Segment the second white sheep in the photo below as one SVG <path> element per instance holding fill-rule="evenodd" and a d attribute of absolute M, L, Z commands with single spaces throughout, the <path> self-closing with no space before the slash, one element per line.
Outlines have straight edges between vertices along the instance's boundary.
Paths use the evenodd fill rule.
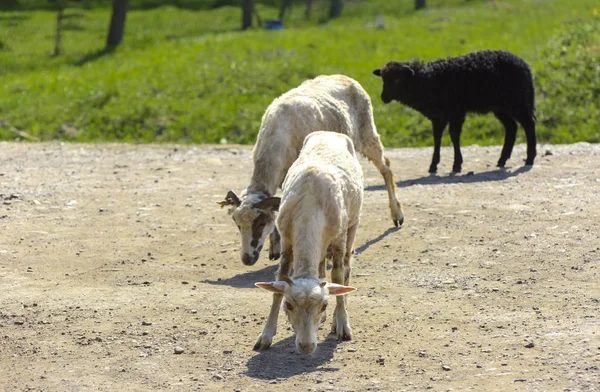
<path fill-rule="evenodd" d="M 241 235 L 241 260 L 246 265 L 254 265 L 258 259 L 266 237 L 270 235 L 271 247 L 269 253 L 269 259 L 278 259 L 280 255 L 279 235 L 274 224 L 276 205 L 275 193 L 283 181 L 289 168 L 296 159 L 307 134 L 318 131 L 329 131 L 341 133 L 350 137 L 356 150 L 364 155 L 377 167 L 384 179 L 387 190 L 391 218 L 395 226 L 403 225 L 404 217 L 402 207 L 396 196 L 394 179 L 389 160 L 384 155 L 384 150 L 375 126 L 371 101 L 369 96 L 358 82 L 344 75 L 325 75 L 308 80 L 274 100 L 265 111 L 253 153 L 254 169 L 251 182 L 239 197 L 234 191 L 230 190 L 227 194 L 224 201 L 220 202 L 221 206 L 232 206 L 230 211 Z"/>
<path fill-rule="evenodd" d="M 357 159 L 352 141 L 346 135 L 330 132 L 315 132 L 306 137 L 303 147 L 297 160 L 289 170 L 284 185 L 277 225 L 281 234 L 282 254 L 276 282 L 260 282 L 255 285 L 274 293 L 270 313 L 263 330 L 254 347 L 255 351 L 269 348 L 276 333 L 279 310 L 285 297 L 284 308 L 296 334 L 296 349 L 302 354 L 312 354 L 317 346 L 317 329 L 324 319 L 329 295 L 337 296 L 337 304 L 332 325 L 332 332 L 337 334 L 338 340 L 351 340 L 352 334 L 346 308 L 345 294 L 356 290 L 349 286 L 354 239 L 357 232 L 362 204 L 364 183 L 362 169 Z M 332 249 L 333 265 L 330 284 L 325 281 L 325 263 L 328 247 Z M 292 266 L 294 273 L 290 280 L 289 273 Z"/>

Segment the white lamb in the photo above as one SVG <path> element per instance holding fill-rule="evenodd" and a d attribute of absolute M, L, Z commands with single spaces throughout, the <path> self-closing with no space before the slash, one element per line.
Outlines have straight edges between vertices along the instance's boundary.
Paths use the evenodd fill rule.
<path fill-rule="evenodd" d="M 383 176 L 387 189 L 392 220 L 397 227 L 403 223 L 404 217 L 401 205 L 396 196 L 394 178 L 375 127 L 370 97 L 358 82 L 346 76 L 340 75 L 330 75 L 308 80 L 274 100 L 264 113 L 261 126 L 253 152 L 254 170 L 250 184 L 239 197 L 231 189 L 220 204 L 234 206 L 230 212 L 241 233 L 241 260 L 246 265 L 254 265 L 258 259 L 266 237 L 270 234 L 270 244 L 269 259 L 278 259 L 280 255 L 279 235 L 274 224 L 278 198 L 273 197 L 279 187 L 282 183 L 289 168 L 296 159 L 306 136 L 313 132 L 321 130 L 336 132 L 349 136 L 357 150 L 373 162 Z"/>
<path fill-rule="evenodd" d="M 317 331 L 320 323 L 324 320 L 329 294 L 338 296 L 331 330 L 341 340 L 351 340 L 352 335 L 343 295 L 356 290 L 349 286 L 353 245 L 359 222 L 359 216 L 363 199 L 363 176 L 361 167 L 357 159 L 352 142 L 346 135 L 330 132 L 315 132 L 307 136 L 297 161 L 290 168 L 284 183 L 280 210 L 277 222 L 282 241 L 282 255 L 276 281 L 255 283 L 259 287 L 274 293 L 270 313 L 263 330 L 254 347 L 255 351 L 269 348 L 276 333 L 278 316 L 282 301 L 285 296 L 285 311 L 296 333 L 296 348 L 300 354 L 312 354 L 317 346 Z M 333 258 L 332 283 L 325 282 L 325 260 L 328 248 L 331 247 Z M 288 276 L 292 265 L 294 271 L 291 280 Z"/>

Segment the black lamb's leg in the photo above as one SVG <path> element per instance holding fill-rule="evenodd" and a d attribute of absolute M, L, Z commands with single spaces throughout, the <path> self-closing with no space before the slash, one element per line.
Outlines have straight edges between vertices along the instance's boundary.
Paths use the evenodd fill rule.
<path fill-rule="evenodd" d="M 513 148 L 515 143 L 518 124 L 512 116 L 505 112 L 501 111 L 494 112 L 497 119 L 504 125 L 505 131 L 504 143 L 500 158 L 497 164 L 498 167 L 504 167 L 507 161 L 511 156 Z"/>
<path fill-rule="evenodd" d="M 533 111 L 529 111 L 529 112 L 521 114 L 517 117 L 517 121 L 522 125 L 524 129 L 526 134 L 527 144 L 527 152 L 526 165 L 533 165 L 537 153 L 536 144 L 537 143 L 536 136 L 536 119 L 535 115 Z"/>
<path fill-rule="evenodd" d="M 450 120 L 449 125 L 449 131 L 451 139 L 454 149 L 454 160 L 453 167 L 452 171 L 456 173 L 461 172 L 463 160 L 460 148 L 460 138 L 463 124 L 465 119 L 464 115 Z"/>
<path fill-rule="evenodd" d="M 432 120 L 433 129 L 434 145 L 434 151 L 431 164 L 429 169 L 429 173 L 437 173 L 437 166 L 440 161 L 440 152 L 442 135 L 445 128 L 447 124 L 447 120 Z"/>

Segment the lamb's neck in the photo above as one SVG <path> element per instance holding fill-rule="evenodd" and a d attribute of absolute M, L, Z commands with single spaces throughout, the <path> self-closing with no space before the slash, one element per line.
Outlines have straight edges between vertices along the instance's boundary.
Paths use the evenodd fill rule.
<path fill-rule="evenodd" d="M 319 278 L 319 264 L 322 257 L 322 246 L 325 223 L 325 217 L 322 211 L 318 210 L 316 211 L 309 211 L 296 219 L 294 223 L 293 255 L 294 259 L 293 263 L 294 273 L 294 278 Z"/>
<path fill-rule="evenodd" d="M 399 100 L 403 104 L 418 110 L 422 109 L 422 106 L 427 103 L 423 100 L 428 96 L 418 91 L 427 91 L 428 87 L 427 87 L 430 83 L 430 77 L 424 73 L 418 74 L 414 78 L 418 78 L 418 82 L 412 81 L 407 82 L 400 91 Z"/>
<path fill-rule="evenodd" d="M 265 154 L 255 161 L 255 165 L 252 177 L 251 183 L 248 188 L 248 192 L 262 192 L 270 195 L 274 195 L 282 181 L 282 173 L 284 170 L 280 157 L 275 157 L 274 154 L 269 155 Z"/>

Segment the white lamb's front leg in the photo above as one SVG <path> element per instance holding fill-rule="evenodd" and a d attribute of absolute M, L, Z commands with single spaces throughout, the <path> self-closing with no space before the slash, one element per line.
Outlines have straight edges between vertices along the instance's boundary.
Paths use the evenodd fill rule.
<path fill-rule="evenodd" d="M 268 318 L 263 329 L 256 342 L 254 346 L 254 350 L 259 351 L 269 348 L 271 346 L 273 338 L 276 334 L 277 330 L 277 326 L 278 316 L 282 301 L 284 295 L 273 293 L 273 300 Z"/>
<path fill-rule="evenodd" d="M 337 304 L 335 312 L 335 318 L 334 322 L 336 326 L 336 331 L 337 339 L 341 341 L 347 341 L 352 340 L 352 331 L 349 323 L 349 319 L 345 304 L 345 300 L 346 296 L 336 296 Z"/>
<path fill-rule="evenodd" d="M 281 252 L 281 238 L 279 233 L 276 227 L 275 226 L 274 231 L 270 233 L 269 238 L 270 244 L 269 255 L 269 259 L 272 260 L 276 260 L 280 258 Z"/>

